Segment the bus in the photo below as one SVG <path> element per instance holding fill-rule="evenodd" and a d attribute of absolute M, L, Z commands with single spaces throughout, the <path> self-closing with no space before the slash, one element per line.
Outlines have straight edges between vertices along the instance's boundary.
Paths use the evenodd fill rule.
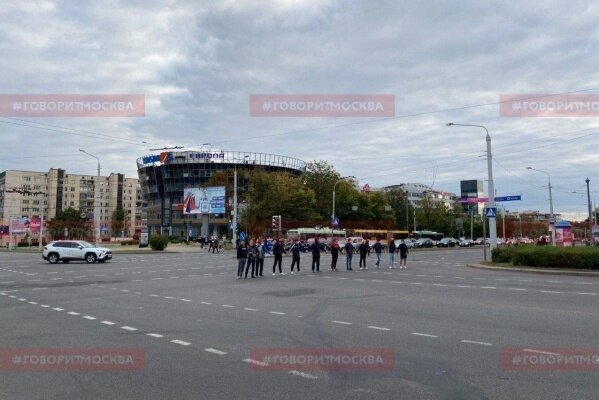
<path fill-rule="evenodd" d="M 335 229 L 320 227 L 315 227 L 313 228 L 301 228 L 289 229 L 286 231 L 288 239 L 296 239 L 304 241 L 313 238 L 317 237 L 322 238 L 326 238 L 333 237 L 339 239 L 346 239 L 346 229 Z"/>
<path fill-rule="evenodd" d="M 409 232 L 405 230 L 386 230 L 364 229 L 351 229 L 351 236 L 358 236 L 369 239 L 387 239 L 390 233 L 394 239 L 404 239 L 409 237 Z"/>
<path fill-rule="evenodd" d="M 444 234 L 432 231 L 414 231 L 410 234 L 410 238 L 414 239 L 427 238 L 431 239 L 434 241 L 438 241 L 444 238 Z"/>

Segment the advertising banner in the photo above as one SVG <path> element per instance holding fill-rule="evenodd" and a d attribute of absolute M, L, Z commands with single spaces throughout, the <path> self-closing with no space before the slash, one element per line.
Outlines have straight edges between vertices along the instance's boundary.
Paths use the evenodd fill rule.
<path fill-rule="evenodd" d="M 184 195 L 183 212 L 185 215 L 194 214 L 225 214 L 225 187 L 220 187 L 192 188 L 184 188 Z"/>

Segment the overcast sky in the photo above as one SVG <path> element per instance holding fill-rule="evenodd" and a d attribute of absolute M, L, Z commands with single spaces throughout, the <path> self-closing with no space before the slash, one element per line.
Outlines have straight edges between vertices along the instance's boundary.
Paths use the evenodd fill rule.
<path fill-rule="evenodd" d="M 448 122 L 486 125 L 493 139 L 495 187 L 498 195 L 522 194 L 524 200 L 506 205 L 513 210 L 537 209 L 548 212 L 547 176 L 524 168 L 531 166 L 552 173 L 555 210 L 572 218 L 586 213 L 585 177 L 591 178 L 591 197 L 599 203 L 599 111 L 596 117 L 500 117 L 498 101 L 501 94 L 538 94 L 579 92 L 599 97 L 599 3 L 588 1 L 350 1 L 346 0 L 98 1 L 4 1 L 0 10 L 0 94 L 46 94 L 143 93 L 146 97 L 146 116 L 123 118 L 0 118 L 0 170 L 17 169 L 44 171 L 57 166 L 73 173 L 95 174 L 95 163 L 76 149 L 83 148 L 101 157 L 103 173 L 120 172 L 136 178 L 135 158 L 152 153 L 142 141 L 167 146 L 180 145 L 192 150 L 207 142 L 217 149 L 276 153 L 305 159 L 330 161 L 343 175 L 354 175 L 374 187 L 415 181 L 459 194 L 460 179 L 487 179 L 484 130 L 444 126 Z M 394 94 L 395 118 L 328 117 L 250 117 L 248 100 L 251 94 Z M 130 143 L 116 141 L 106 136 L 130 139 Z"/>

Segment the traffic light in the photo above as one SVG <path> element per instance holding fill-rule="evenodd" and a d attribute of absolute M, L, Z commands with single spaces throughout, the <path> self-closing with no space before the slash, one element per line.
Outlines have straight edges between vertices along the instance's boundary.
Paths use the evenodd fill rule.
<path fill-rule="evenodd" d="M 275 230 L 280 230 L 282 225 L 281 224 L 281 216 L 279 215 L 272 217 L 272 229 Z"/>

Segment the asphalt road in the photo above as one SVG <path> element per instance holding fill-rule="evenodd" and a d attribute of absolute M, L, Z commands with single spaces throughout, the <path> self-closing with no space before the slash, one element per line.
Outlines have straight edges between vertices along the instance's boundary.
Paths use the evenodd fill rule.
<path fill-rule="evenodd" d="M 340 257 L 337 273 L 329 271 L 330 257 L 323 255 L 320 274 L 309 272 L 310 255 L 303 255 L 301 274 L 289 274 L 290 258 L 284 258 L 284 275 L 272 276 L 272 258 L 267 258 L 264 278 L 236 280 L 236 263 L 231 254 L 215 255 L 204 253 L 116 255 L 112 261 L 102 264 L 75 263 L 50 265 L 34 254 L 0 253 L 0 375 L 0 399 L 26 399 L 268 399 L 599 399 L 599 364 L 572 370 L 558 364 L 551 370 L 539 370 L 539 357 L 599 350 L 599 279 L 591 277 L 554 276 L 471 269 L 464 264 L 481 260 L 481 249 L 449 249 L 410 253 L 407 270 L 389 269 L 386 257 L 380 270 L 374 268 L 375 256 L 368 257 L 368 270 L 358 270 L 358 259 L 354 255 L 353 272 L 345 271 L 344 256 Z M 77 352 L 105 353 L 107 348 L 125 354 L 143 354 L 144 360 L 117 366 L 108 365 L 106 370 L 62 370 L 48 357 L 49 365 L 41 366 L 39 354 Z M 290 365 L 289 354 L 307 356 L 311 354 L 362 354 L 384 354 L 385 364 L 346 364 L 337 360 L 324 371 L 312 365 Z M 520 349 L 531 363 L 523 371 L 501 365 L 501 349 Z M 16 361 L 15 354 L 30 356 Z"/>

